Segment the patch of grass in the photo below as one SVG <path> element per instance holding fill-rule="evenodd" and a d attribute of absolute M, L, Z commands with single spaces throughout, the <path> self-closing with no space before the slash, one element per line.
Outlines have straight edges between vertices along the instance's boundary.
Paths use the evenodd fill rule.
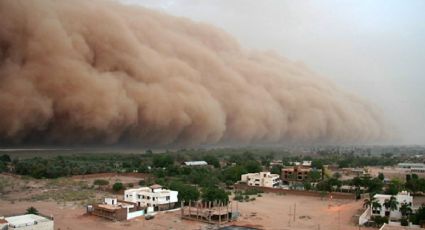
<path fill-rule="evenodd" d="M 91 190 L 81 189 L 83 190 L 77 189 L 75 190 L 61 190 L 44 192 L 44 193 L 33 196 L 29 199 L 33 201 L 46 200 L 53 200 L 57 202 L 64 202 L 79 201 L 83 201 L 93 199 L 95 199 L 95 192 Z"/>

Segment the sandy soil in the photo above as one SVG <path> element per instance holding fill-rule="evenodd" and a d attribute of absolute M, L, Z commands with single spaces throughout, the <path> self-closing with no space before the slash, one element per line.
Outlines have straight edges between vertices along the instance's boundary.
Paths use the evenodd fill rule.
<path fill-rule="evenodd" d="M 256 201 L 239 203 L 238 208 L 241 213 L 241 218 L 236 222 L 231 224 L 246 226 L 256 227 L 260 229 L 281 230 L 289 229 L 298 230 L 324 229 L 331 230 L 355 230 L 359 228 L 354 225 L 353 217 L 361 207 L 362 203 L 360 202 L 337 200 L 332 201 L 311 197 L 285 195 L 266 194 L 262 197 L 258 197 Z M 65 206 L 52 202 L 40 201 L 42 202 L 15 202 L 14 204 L 4 201 L 0 201 L 0 215 L 7 215 L 21 213 L 30 206 L 36 207 L 41 213 L 55 216 L 55 229 L 123 229 L 121 228 L 131 229 L 205 229 L 205 225 L 197 222 L 181 220 L 178 211 L 171 213 L 160 213 L 152 220 L 146 220 L 139 218 L 129 221 L 117 222 L 113 222 L 96 217 L 85 215 L 85 211 L 84 207 L 69 204 Z M 295 203 L 296 209 L 295 222 L 293 215 Z"/>
<path fill-rule="evenodd" d="M 80 188 L 73 182 L 82 181 L 88 184 L 92 184 L 94 179 L 101 178 L 84 178 L 74 179 L 68 178 L 59 181 L 45 180 L 24 179 L 17 177 L 4 176 L 0 177 L 9 192 L 0 196 L 0 216 L 22 214 L 28 207 L 33 206 L 39 210 L 42 214 L 55 216 L 55 229 L 124 229 L 176 229 L 207 229 L 205 224 L 193 221 L 181 220 L 179 211 L 171 213 L 160 213 L 152 220 L 146 220 L 139 218 L 130 221 L 118 222 L 113 222 L 94 216 L 85 215 L 85 209 L 80 202 L 56 202 L 50 199 L 38 201 L 27 199 L 37 193 L 64 192 L 70 189 Z M 238 209 L 241 214 L 240 220 L 230 224 L 255 227 L 260 229 L 281 230 L 308 230 L 312 229 L 331 230 L 355 230 L 359 228 L 355 226 L 355 217 L 362 205 L 362 201 L 334 200 L 323 199 L 316 197 L 269 194 L 263 194 L 262 197 L 256 197 L 256 201 L 238 203 Z M 120 181 L 126 183 L 137 182 L 140 178 L 124 177 L 101 177 L 111 182 Z M 105 196 L 120 196 L 116 194 L 111 194 L 106 191 L 93 190 L 99 200 Z M 296 211 L 294 220 L 294 206 Z"/>
<path fill-rule="evenodd" d="M 94 216 L 86 215 L 84 207 L 69 205 L 65 206 L 56 204 L 55 202 L 48 202 L 44 201 L 38 202 L 15 202 L 14 204 L 4 201 L 0 201 L 0 215 L 6 215 L 19 214 L 25 211 L 29 206 L 34 206 L 41 213 L 48 215 L 53 215 L 55 220 L 55 229 L 74 229 L 78 230 L 83 229 L 93 229 L 112 230 L 125 228 L 130 230 L 135 229 L 159 229 L 157 230 L 168 229 L 182 230 L 191 229 L 202 229 L 203 224 L 195 222 L 181 220 L 178 211 L 171 213 L 158 213 L 153 220 L 144 220 L 144 218 L 137 218 L 131 221 L 113 222 Z"/>
<path fill-rule="evenodd" d="M 327 230 L 355 230 L 359 227 L 354 225 L 353 216 L 357 214 L 362 205 L 362 201 L 332 200 L 321 200 L 320 198 L 314 197 L 287 195 L 265 194 L 261 197 L 257 197 L 257 201 L 249 202 L 239 203 L 239 209 L 242 216 L 237 225 L 243 225 L 257 227 L 262 229 L 281 230 L 289 229 L 300 230 L 326 229 Z M 294 205 L 295 206 L 295 222 L 294 219 Z"/>

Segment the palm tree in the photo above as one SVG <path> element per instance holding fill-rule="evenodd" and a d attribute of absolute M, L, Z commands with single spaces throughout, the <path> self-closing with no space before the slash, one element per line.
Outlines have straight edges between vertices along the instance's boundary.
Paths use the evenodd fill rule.
<path fill-rule="evenodd" d="M 373 202 L 377 202 L 377 199 L 375 198 L 373 193 L 369 193 L 369 199 L 365 199 L 363 205 L 364 208 L 367 208 L 372 206 Z"/>
<path fill-rule="evenodd" d="M 411 214 L 412 212 L 412 208 L 411 210 L 410 204 L 404 203 L 402 203 L 399 210 L 400 210 L 400 211 L 402 215 L 403 216 L 407 216 Z"/>
<path fill-rule="evenodd" d="M 396 198 L 395 196 L 391 196 L 390 201 L 390 210 L 392 211 L 397 210 L 399 203 Z"/>
<path fill-rule="evenodd" d="M 385 209 L 386 208 L 388 215 L 390 215 L 391 211 L 397 210 L 398 205 L 399 203 L 394 196 L 391 196 L 390 199 L 385 200 L 384 205 Z"/>
<path fill-rule="evenodd" d="M 367 208 L 371 206 L 372 204 L 372 199 L 364 199 L 363 206 L 365 208 Z"/>
<path fill-rule="evenodd" d="M 382 206 L 377 200 L 373 201 L 372 202 L 372 206 L 371 204 L 372 208 L 372 212 L 374 210 L 379 210 L 383 207 Z"/>

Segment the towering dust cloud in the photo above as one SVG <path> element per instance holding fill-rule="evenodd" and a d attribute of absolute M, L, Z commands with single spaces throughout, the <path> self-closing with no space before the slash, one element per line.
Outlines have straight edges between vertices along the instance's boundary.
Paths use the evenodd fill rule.
<path fill-rule="evenodd" d="M 0 142 L 5 143 L 105 143 L 110 144 L 122 142 L 146 145 L 190 145 L 224 143 L 234 143 L 329 142 L 333 143 L 378 140 L 387 136 L 385 125 L 376 109 L 357 97 L 344 92 L 327 80 L 318 76 L 302 66 L 272 53 L 247 51 L 241 48 L 231 36 L 214 27 L 139 7 L 121 5 L 115 2 L 78 0 L 68 1 L 40 0 L 0 0 Z"/>

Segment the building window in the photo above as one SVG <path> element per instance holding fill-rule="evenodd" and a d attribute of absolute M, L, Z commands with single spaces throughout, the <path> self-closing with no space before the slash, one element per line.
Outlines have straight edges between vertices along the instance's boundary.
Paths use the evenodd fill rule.
<path fill-rule="evenodd" d="M 170 200 L 170 196 L 166 196 L 166 200 L 169 201 Z"/>

